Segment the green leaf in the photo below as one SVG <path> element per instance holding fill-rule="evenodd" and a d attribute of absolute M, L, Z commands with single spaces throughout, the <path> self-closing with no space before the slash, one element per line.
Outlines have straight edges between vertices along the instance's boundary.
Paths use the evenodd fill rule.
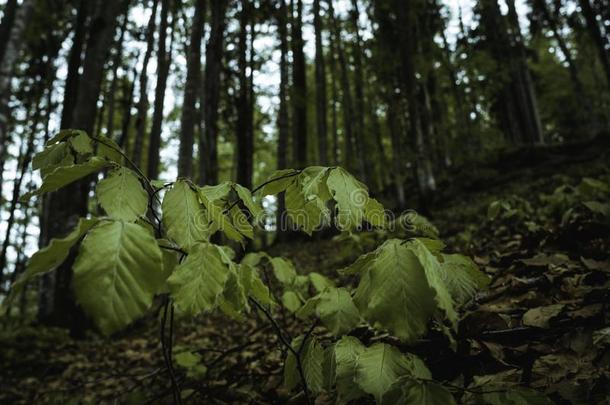
<path fill-rule="evenodd" d="M 226 215 L 223 208 L 215 204 L 215 202 L 209 199 L 208 196 L 199 189 L 199 197 L 207 211 L 209 217 L 217 228 L 224 232 L 229 239 L 240 242 L 243 242 L 245 234 L 236 228 L 231 221 Z"/>
<path fill-rule="evenodd" d="M 25 271 L 15 282 L 12 286 L 10 294 L 7 300 L 6 305 L 13 301 L 20 293 L 25 285 L 34 278 L 41 275 L 54 270 L 65 261 L 72 247 L 94 226 L 100 221 L 96 218 L 81 218 L 75 228 L 65 238 L 57 238 L 51 239 L 50 244 L 42 249 L 33 254 L 28 263 Z"/>
<path fill-rule="evenodd" d="M 388 329 L 403 341 L 411 342 L 422 336 L 426 332 L 428 322 L 436 308 L 434 297 L 435 293 L 428 284 L 424 270 L 415 254 L 401 241 L 396 239 L 392 239 L 387 241 L 372 254 L 368 254 L 360 261 L 356 261 L 355 265 L 361 273 L 361 278 L 354 296 L 354 301 L 362 316 L 373 325 L 377 323 L 383 327 Z"/>
<path fill-rule="evenodd" d="M 235 183 L 234 188 L 245 207 L 249 210 L 252 215 L 254 222 L 258 222 L 261 218 L 263 212 L 262 208 L 259 204 L 254 201 L 251 193 L 248 189 L 240 185 Z"/>
<path fill-rule="evenodd" d="M 397 381 L 399 377 L 406 375 L 421 378 L 430 378 L 430 374 L 423 364 L 423 362 L 415 356 L 411 355 L 408 356 L 403 354 L 394 347 L 387 344 L 377 343 L 365 350 L 357 357 L 357 365 L 355 381 L 363 391 L 374 396 L 377 402 L 381 402 L 383 396 L 393 384 Z"/>
<path fill-rule="evenodd" d="M 100 136 L 93 139 L 96 141 L 97 149 L 96 155 L 98 156 L 117 163 L 121 166 L 123 163 L 123 157 L 120 152 L 121 150 L 120 146 L 111 139 L 103 136 Z"/>
<path fill-rule="evenodd" d="M 350 231 L 356 229 L 366 217 L 365 212 L 365 208 L 369 202 L 369 198 L 368 191 L 365 185 L 357 180 L 345 170 L 339 167 L 332 170 L 328 176 L 327 184 L 334 199 L 337 203 L 337 214 L 335 222 L 338 228 L 344 231 Z M 371 203 L 371 210 L 375 211 L 379 207 L 374 207 L 374 203 Z"/>
<path fill-rule="evenodd" d="M 32 193 L 28 193 L 21 198 L 26 200 L 33 196 L 55 191 L 75 181 L 97 172 L 110 165 L 108 161 L 98 157 L 92 157 L 86 162 L 81 164 L 77 164 L 66 166 L 59 166 L 43 178 L 43 182 L 40 188 Z"/>
<path fill-rule="evenodd" d="M 490 281 L 489 277 L 483 273 L 479 271 L 475 263 L 469 258 L 465 256 L 457 254 L 446 254 L 442 256 L 443 260 L 441 265 L 445 269 L 445 273 L 447 277 L 446 282 L 447 287 L 451 295 L 457 304 L 462 305 L 472 299 L 478 290 L 486 287 Z"/>
<path fill-rule="evenodd" d="M 275 257 L 270 259 L 270 264 L 271 262 L 273 272 L 277 280 L 283 285 L 290 286 L 294 284 L 297 276 L 296 270 L 293 265 L 290 261 L 281 257 Z"/>
<path fill-rule="evenodd" d="M 409 376 L 403 376 L 394 383 L 383 396 L 381 403 L 383 405 L 410 404 L 433 405 L 455 405 L 456 403 L 451 393 L 444 388 L 439 384 L 428 381 L 419 381 Z"/>
<path fill-rule="evenodd" d="M 351 296 L 347 290 L 343 288 L 329 288 L 319 295 L 316 311 L 317 314 L 324 324 L 334 335 L 338 336 L 347 333 L 357 326 L 360 321 L 360 315 L 352 300 Z"/>
<path fill-rule="evenodd" d="M 59 144 L 48 145 L 40 152 L 35 155 L 32 161 L 32 166 L 33 170 L 41 169 L 41 175 L 43 178 L 49 173 L 59 166 L 68 166 L 74 164 L 74 158 L 70 151 L 67 143 L 57 143 Z"/>
<path fill-rule="evenodd" d="M 299 310 L 303 303 L 299 296 L 296 292 L 288 290 L 284 292 L 282 296 L 282 302 L 283 306 L 291 312 L 295 312 Z"/>
<path fill-rule="evenodd" d="M 306 382 L 310 391 L 315 394 L 321 392 L 324 387 L 324 375 L 323 368 L 325 357 L 324 350 L 315 337 L 309 337 L 303 345 L 303 336 L 299 336 L 292 341 L 291 346 L 298 354 L 300 350 L 300 358 Z M 297 366 L 296 356 L 289 350 L 284 367 L 284 384 L 287 389 L 291 390 L 300 384 L 300 377 Z"/>
<path fill-rule="evenodd" d="M 146 229 L 136 224 L 122 221 L 108 221 L 104 220 L 94 227 L 84 239 L 78 256 L 73 267 L 73 286 L 77 300 L 88 315 L 90 315 L 103 333 L 110 334 L 126 326 L 145 313 L 152 303 L 153 297 L 163 283 L 162 255 L 155 239 Z"/>
<path fill-rule="evenodd" d="M 481 395 L 485 403 L 492 405 L 550 405 L 554 403 L 551 400 L 541 393 L 532 389 L 523 387 L 511 387 L 505 391 L 499 392 L 490 392 Z M 502 390 L 502 387 L 495 387 L 499 390 Z M 486 386 L 487 391 L 491 389 Z"/>
<path fill-rule="evenodd" d="M 94 151 L 91 138 L 83 131 L 78 130 L 74 130 L 74 135 L 69 138 L 68 142 L 75 152 L 76 152 L 80 155 L 92 154 Z"/>
<path fill-rule="evenodd" d="M 268 288 L 261 279 L 256 268 L 242 262 L 239 267 L 240 280 L 244 288 L 246 294 L 251 296 L 257 300 L 260 303 L 264 305 L 274 305 L 275 303 Z"/>
<path fill-rule="evenodd" d="M 308 273 L 309 280 L 316 291 L 319 293 L 323 291 L 327 288 L 335 287 L 335 283 L 328 278 L 320 274 L 315 272 Z"/>
<path fill-rule="evenodd" d="M 286 190 L 290 184 L 296 180 L 296 177 L 299 172 L 293 169 L 282 169 L 274 172 L 266 181 L 267 184 L 262 188 L 260 192 L 262 196 L 276 194 Z"/>
<path fill-rule="evenodd" d="M 367 349 L 357 338 L 350 336 L 344 336 L 334 345 L 335 366 L 336 384 L 338 395 L 338 403 L 346 403 L 367 395 L 355 382 L 356 373 L 358 368 L 358 357 Z"/>
<path fill-rule="evenodd" d="M 244 318 L 240 313 L 245 309 L 249 311 L 249 305 L 247 299 L 247 292 L 241 281 L 241 280 L 235 272 L 232 267 L 228 278 L 225 284 L 224 291 L 219 303 L 221 310 L 226 314 L 234 319 L 240 320 Z"/>
<path fill-rule="evenodd" d="M 146 214 L 148 203 L 148 195 L 144 189 L 137 175 L 130 170 L 124 167 L 120 167 L 112 172 L 109 176 L 98 183 L 96 190 L 99 203 L 108 215 L 113 218 L 133 222 Z"/>
<path fill-rule="evenodd" d="M 206 366 L 202 364 L 202 360 L 201 355 L 188 351 L 184 351 L 186 352 L 177 353 L 174 357 L 177 365 L 187 370 L 187 376 L 191 378 L 200 378 L 204 376 L 207 370 Z"/>
<path fill-rule="evenodd" d="M 192 246 L 191 252 L 181 264 L 177 266 L 168 281 L 172 295 L 179 309 L 188 314 L 195 315 L 205 311 L 210 311 L 217 306 L 231 272 L 231 263 L 227 263 L 225 256 L 218 246 L 204 242 Z"/>
<path fill-rule="evenodd" d="M 174 185 L 165 195 L 162 204 L 163 215 L 162 219 L 167 235 L 181 247 L 189 253 L 192 247 L 208 239 L 212 231 L 208 221 L 208 217 L 203 207 L 200 203 L 196 192 L 192 189 L 187 181 L 179 179 Z"/>
<path fill-rule="evenodd" d="M 311 195 L 307 196 L 302 193 L 297 181 L 288 187 L 285 198 L 286 210 L 291 223 L 304 232 L 310 235 L 316 230 L 330 222 L 330 211 L 326 206 L 325 202 L 316 195 Z"/>
<path fill-rule="evenodd" d="M 429 285 L 435 292 L 434 298 L 439 308 L 441 308 L 453 326 L 457 327 L 458 316 L 454 306 L 453 299 L 446 284 L 448 278 L 446 269 L 441 266 L 437 258 L 428 249 L 425 244 L 416 239 L 409 242 L 409 247 L 415 254 L 424 270 L 427 281 Z"/>

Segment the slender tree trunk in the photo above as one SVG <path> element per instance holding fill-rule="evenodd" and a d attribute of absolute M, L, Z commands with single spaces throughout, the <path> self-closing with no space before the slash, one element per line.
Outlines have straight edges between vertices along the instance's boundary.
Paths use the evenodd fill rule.
<path fill-rule="evenodd" d="M 406 7 L 402 6 L 398 0 L 395 5 L 398 10 L 398 21 L 399 37 L 402 45 L 400 49 L 402 85 L 404 89 L 408 106 L 410 129 L 413 141 L 416 159 L 415 172 L 420 198 L 420 209 L 425 209 L 436 188 L 436 184 L 431 168 L 430 157 L 427 150 L 422 119 L 422 110 L 425 106 L 418 97 L 417 92 L 418 85 L 416 75 L 414 57 L 418 48 L 418 43 L 416 19 L 416 14 L 413 3 Z"/>
<path fill-rule="evenodd" d="M 338 88 L 337 77 L 338 77 L 336 65 L 336 52 L 334 42 L 331 34 L 330 47 L 330 57 L 331 93 L 331 121 L 332 143 L 332 165 L 339 165 L 339 151 L 338 128 L 338 116 L 337 112 L 338 96 Z"/>
<path fill-rule="evenodd" d="M 25 0 L 16 10 L 7 9 L 7 14 L 3 21 L 3 28 L 6 32 L 3 44 L 3 56 L 0 60 L 0 189 L 2 189 L 2 180 L 6 155 L 6 148 L 9 142 L 9 124 L 11 113 L 10 108 L 11 86 L 11 82 L 15 65 L 19 57 L 21 49 L 24 43 L 22 35 L 34 6 L 34 0 Z M 15 13 L 12 18 L 10 13 Z"/>
<path fill-rule="evenodd" d="M 224 50 L 224 34 L 226 22 L 226 12 L 228 4 L 228 0 L 212 0 L 211 7 L 210 37 L 207 44 L 206 51 L 206 59 L 204 89 L 205 102 L 203 106 L 204 110 L 204 129 L 205 143 L 207 150 L 200 158 L 200 178 L 203 184 L 217 184 L 219 181 L 218 152 L 217 148 L 218 140 L 218 126 L 220 95 L 221 76 Z M 201 159 L 204 155 L 207 159 Z"/>
<path fill-rule="evenodd" d="M 303 168 L 307 166 L 307 150 L 308 146 L 307 137 L 307 97 L 306 66 L 304 52 L 304 44 L 302 32 L 302 27 L 303 7 L 302 0 L 291 0 L 292 20 L 292 36 L 291 40 L 293 60 L 293 67 L 292 71 L 293 77 L 292 108 L 293 106 L 293 153 L 294 165 L 298 168 Z"/>
<path fill-rule="evenodd" d="M 128 18 L 127 14 L 124 14 L 120 30 L 119 38 L 115 47 L 115 53 L 112 60 L 112 71 L 107 103 L 108 107 L 106 129 L 107 131 L 106 136 L 114 140 L 115 112 L 115 97 L 118 85 L 118 69 L 121 63 L 123 47 L 124 37 L 127 27 Z"/>
<path fill-rule="evenodd" d="M 95 121 L 96 105 L 100 92 L 106 58 L 112 42 L 121 6 L 121 0 L 105 0 L 96 2 L 96 12 L 91 22 L 86 54 L 83 64 L 83 72 L 78 88 L 78 92 L 72 113 L 72 126 L 85 131 L 91 133 Z M 58 269 L 56 273 L 55 288 L 52 299 L 52 304 L 40 309 L 40 315 L 51 323 L 69 327 L 74 335 L 81 335 L 86 324 L 82 311 L 75 303 L 70 286 L 71 282 L 71 269 L 75 256 L 71 255 Z M 60 237 L 72 230 L 77 223 L 79 218 L 87 214 L 88 181 L 81 181 L 72 184 L 50 196 L 50 216 L 46 219 L 49 238 Z"/>
<path fill-rule="evenodd" d="M 250 6 L 248 0 L 242 0 L 240 14 L 240 28 L 238 42 L 238 56 L 239 84 L 237 106 L 237 122 L 236 126 L 237 152 L 237 182 L 248 188 L 251 188 L 252 180 L 252 155 L 253 141 L 249 123 L 250 117 L 250 111 L 249 89 L 250 85 L 247 74 L 248 62 L 247 58 L 248 44 L 248 25 L 250 21 Z"/>
<path fill-rule="evenodd" d="M 130 82 L 127 74 L 123 79 L 123 87 L 122 92 L 123 96 L 122 105 L 122 114 L 121 133 L 117 143 L 123 150 L 127 151 L 129 146 L 129 135 L 132 116 L 131 110 L 134 104 L 135 86 L 138 79 L 137 61 L 139 56 L 137 53 L 133 58 L 136 62 L 132 68 L 132 79 Z"/>
<path fill-rule="evenodd" d="M 327 95 L 326 74 L 324 53 L 322 41 L 322 21 L 320 13 L 320 0 L 314 0 L 314 19 L 315 41 L 315 47 L 316 51 L 315 56 L 316 97 L 316 122 L 318 146 L 319 163 L 324 166 L 328 166 L 327 108 Z"/>
<path fill-rule="evenodd" d="M 545 0 L 536 0 L 538 7 L 542 12 L 543 16 L 547 23 L 565 59 L 570 77 L 571 78 L 575 93 L 580 100 L 580 101 L 587 111 L 591 111 L 591 106 L 588 98 L 585 96 L 584 89 L 578 70 L 571 53 L 560 31 L 556 20 L 549 10 Z"/>
<path fill-rule="evenodd" d="M 34 149 L 34 143 L 38 127 L 41 117 L 41 105 L 40 94 L 37 99 L 34 112 L 31 118 L 31 125 L 27 139 L 21 146 L 20 156 L 18 162 L 17 172 L 13 186 L 12 195 L 8 212 L 9 214 L 6 223 L 5 237 L 3 241 L 0 253 L 0 286 L 4 287 L 4 276 L 7 265 L 7 252 L 10 245 L 11 235 L 15 221 L 15 216 L 19 199 L 21 195 L 21 190 Z"/>
<path fill-rule="evenodd" d="M 77 12 L 77 17 L 74 29 L 72 44 L 68 58 L 68 71 L 64 87 L 64 97 L 61 120 L 61 129 L 71 128 L 72 115 L 77 96 L 80 77 L 79 69 L 82 62 L 82 58 L 87 32 L 87 22 L 89 17 L 91 1 L 85 0 L 80 0 Z"/>
<path fill-rule="evenodd" d="M 0 23 L 0 65 L 2 65 L 4 58 L 5 53 L 8 45 L 14 23 L 17 9 L 17 0 L 8 0 L 5 5 L 3 11 L 3 17 Z"/>
<path fill-rule="evenodd" d="M 399 210 L 406 208 L 406 204 L 404 184 L 404 178 L 403 174 L 405 170 L 403 148 L 401 140 L 401 134 L 403 131 L 401 127 L 396 109 L 397 106 L 401 104 L 397 94 L 391 89 L 387 104 L 388 108 L 387 113 L 387 124 L 391 139 L 392 145 L 392 156 L 393 178 L 396 190 L 396 196 Z"/>
<path fill-rule="evenodd" d="M 354 138 L 359 161 L 363 163 L 362 177 L 365 183 L 370 183 L 370 177 L 374 171 L 372 166 L 374 157 L 370 156 L 370 146 L 366 135 L 365 120 L 365 101 L 364 88 L 363 67 L 362 56 L 363 58 L 362 44 L 359 28 L 359 20 L 360 14 L 358 6 L 358 0 L 352 0 L 351 20 L 355 34 L 353 44 L 354 76 L 354 90 L 355 104 L 354 102 L 355 117 Z"/>
<path fill-rule="evenodd" d="M 133 160 L 137 166 L 141 166 L 142 157 L 142 153 L 147 126 L 147 118 L 149 106 L 148 93 L 148 76 L 147 72 L 148 66 L 154 47 L 154 36 L 156 29 L 156 23 L 157 11 L 159 0 L 153 0 L 152 12 L 148 24 L 146 34 L 146 49 L 143 60 L 139 83 L 139 97 L 137 106 L 136 133 L 135 142 L 133 152 Z"/>
<path fill-rule="evenodd" d="M 610 61 L 609 52 L 606 48 L 606 42 L 602 34 L 597 21 L 596 13 L 589 0 L 579 0 L 580 7 L 586 22 L 587 28 L 598 51 L 600 60 L 606 75 L 607 84 L 610 88 Z"/>
<path fill-rule="evenodd" d="M 279 170 L 287 168 L 288 141 L 290 134 L 289 122 L 288 101 L 289 76 L 288 65 L 288 27 L 287 8 L 284 0 L 280 0 L 278 15 L 278 31 L 280 42 L 280 78 L 279 93 L 278 132 L 277 155 L 277 169 Z M 276 223 L 278 240 L 283 240 L 287 226 L 285 214 L 285 200 L 283 192 L 278 198 L 278 206 Z"/>
<path fill-rule="evenodd" d="M 342 105 L 344 132 L 343 136 L 345 144 L 344 164 L 349 168 L 354 168 L 355 155 L 359 156 L 359 152 L 354 141 L 353 122 L 353 107 L 352 96 L 349 81 L 347 64 L 342 42 L 340 25 L 334 12 L 333 0 L 328 0 L 329 10 L 329 14 L 333 28 L 334 41 L 336 46 L 337 58 L 339 65 L 342 94 Z M 364 171 L 363 166 L 363 162 L 360 161 L 359 170 L 359 174 L 362 175 Z"/>
<path fill-rule="evenodd" d="M 171 63 L 173 46 L 173 33 L 176 16 L 172 16 L 172 21 L 170 29 L 170 48 L 168 52 L 166 47 L 169 15 L 172 0 L 162 0 L 161 4 L 160 27 L 157 56 L 157 78 L 155 90 L 154 109 L 152 120 L 148 152 L 147 167 L 147 174 L 149 178 L 157 179 L 159 173 L 161 136 L 168 74 Z"/>
<path fill-rule="evenodd" d="M 527 62 L 524 40 L 522 36 L 518 19 L 514 3 L 514 0 L 506 0 L 509 10 L 508 17 L 513 33 L 514 41 L 516 49 L 516 56 L 518 67 L 519 82 L 521 83 L 521 87 L 526 107 L 522 113 L 527 118 L 529 132 L 528 141 L 531 143 L 543 143 L 544 141 L 542 126 L 540 118 L 534 86 L 530 71 Z"/>
<path fill-rule="evenodd" d="M 205 8 L 206 4 L 205 0 L 197 0 L 195 4 L 195 13 L 192 25 L 187 60 L 187 73 L 182 110 L 179 154 L 178 161 L 178 177 L 193 177 L 193 147 L 195 139 L 195 127 L 198 115 L 196 103 L 199 96 L 201 81 L 201 44 L 203 33 L 205 17 Z"/>

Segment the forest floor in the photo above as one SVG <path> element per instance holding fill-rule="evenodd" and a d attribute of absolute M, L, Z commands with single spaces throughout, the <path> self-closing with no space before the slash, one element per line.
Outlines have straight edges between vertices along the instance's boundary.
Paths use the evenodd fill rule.
<path fill-rule="evenodd" d="M 607 140 L 590 146 L 579 145 L 509 152 L 480 165 L 465 167 L 440 183 L 442 192 L 428 215 L 449 249 L 467 254 L 493 279 L 490 286 L 462 309 L 455 352 L 442 334 L 434 331 L 407 349 L 423 357 L 436 379 L 461 388 L 473 383 L 507 386 L 524 385 L 543 391 L 556 403 L 605 404 L 610 398 L 610 315 L 607 310 L 610 295 L 610 149 Z M 93 334 L 86 340 L 72 340 L 65 331 L 33 326 L 12 327 L 0 330 L 0 403 L 85 403 L 89 402 L 170 403 L 172 392 L 160 347 L 158 321 L 153 317 L 108 340 Z M 220 315 L 206 315 L 193 320 L 176 320 L 174 349 L 175 373 L 186 403 L 279 403 L 303 401 L 296 393 L 282 389 L 282 350 L 272 326 L 254 313 L 247 320 L 234 321 Z M 384 236 L 374 232 L 347 238 L 320 238 L 274 245 L 269 253 L 289 257 L 303 275 L 314 270 L 330 277 L 361 254 L 374 248 Z M 294 337 L 310 328 L 287 313 L 277 313 L 277 319 Z M 454 388 L 462 402 L 469 402 L 469 390 Z M 317 397 L 316 404 L 332 403 L 332 394 Z M 359 336 L 362 340 L 391 339 L 387 336 Z"/>

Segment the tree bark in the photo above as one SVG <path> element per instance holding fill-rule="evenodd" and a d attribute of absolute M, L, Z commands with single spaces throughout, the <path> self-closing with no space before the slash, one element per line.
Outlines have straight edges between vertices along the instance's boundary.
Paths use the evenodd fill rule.
<path fill-rule="evenodd" d="M 127 28 L 128 16 L 125 14 L 121 25 L 119 37 L 116 46 L 114 47 L 115 53 L 112 60 L 112 69 L 110 85 L 107 102 L 108 106 L 106 130 L 107 131 L 106 136 L 114 140 L 114 132 L 115 104 L 116 98 L 115 100 L 118 84 L 118 69 L 121 63 L 124 38 Z"/>
<path fill-rule="evenodd" d="M 353 107 L 352 96 L 349 81 L 346 58 L 342 43 L 340 26 L 334 11 L 333 0 L 328 0 L 329 10 L 329 15 L 332 23 L 333 29 L 334 40 L 336 48 L 340 74 L 342 101 L 343 122 L 344 130 L 343 136 L 345 145 L 343 162 L 350 169 L 354 169 L 354 164 L 355 156 L 359 156 L 359 152 L 356 148 L 352 124 L 353 124 Z M 359 170 L 359 174 L 362 175 L 364 171 L 362 166 L 363 162 L 360 161 Z"/>
<path fill-rule="evenodd" d="M 5 5 L 3 12 L 3 17 L 0 23 L 0 66 L 2 63 L 7 47 L 11 34 L 12 29 L 15 19 L 17 8 L 17 0 L 8 0 Z"/>
<path fill-rule="evenodd" d="M 250 98 L 250 83 L 247 74 L 248 62 L 247 58 L 248 44 L 248 24 L 251 23 L 251 12 L 248 0 L 242 0 L 240 14 L 240 28 L 238 42 L 238 58 L 239 84 L 237 106 L 238 113 L 236 127 L 237 151 L 237 182 L 250 189 L 252 184 L 253 156 L 253 141 L 251 129 Z"/>
<path fill-rule="evenodd" d="M 91 21 L 85 58 L 83 64 L 83 70 L 72 115 L 72 126 L 85 131 L 91 133 L 95 121 L 96 105 L 100 93 L 105 61 L 113 39 L 121 3 L 121 0 L 105 0 L 96 2 L 96 12 Z M 86 323 L 82 311 L 75 303 L 70 286 L 71 282 L 71 268 L 75 257 L 71 254 L 66 261 L 60 265 L 56 273 L 55 288 L 49 303 L 39 311 L 40 317 L 52 324 L 69 327 L 74 335 L 82 335 Z M 89 186 L 88 181 L 81 181 L 72 184 L 50 196 L 50 216 L 45 219 L 47 230 L 46 234 L 47 238 L 61 237 L 73 229 L 79 218 L 86 215 Z M 45 245 L 50 241 L 46 240 Z"/>
<path fill-rule="evenodd" d="M 6 31 L 6 38 L 4 44 L 3 56 L 0 60 L 0 189 L 2 189 L 2 179 L 4 166 L 6 155 L 6 148 L 9 142 L 10 109 L 11 85 L 11 80 L 13 75 L 14 67 L 20 55 L 21 48 L 25 42 L 22 37 L 24 30 L 34 6 L 33 0 L 25 0 L 17 9 L 12 11 L 8 8 L 7 19 L 3 19 L 3 27 Z M 15 13 L 11 19 L 10 12 Z"/>
<path fill-rule="evenodd" d="M 190 178 L 193 176 L 193 147 L 195 139 L 195 128 L 199 115 L 197 112 L 197 101 L 201 86 L 201 45 L 203 33 L 205 17 L 205 8 L 206 4 L 205 0 L 197 0 L 195 3 L 195 13 L 192 25 L 187 60 L 187 72 L 182 109 L 180 141 L 178 161 L 178 176 Z"/>
<path fill-rule="evenodd" d="M 292 148 L 294 164 L 295 168 L 303 168 L 307 166 L 307 95 L 306 68 L 302 30 L 303 5 L 301 0 L 291 0 L 292 34 L 291 42 L 293 59 L 293 67 L 292 71 L 293 79 L 292 106 L 293 110 L 293 139 Z"/>
<path fill-rule="evenodd" d="M 592 39 L 598 51 L 598 54 L 606 76 L 607 84 L 610 88 L 610 58 L 606 49 L 606 42 L 602 34 L 598 24 L 595 11 L 588 0 L 579 0 L 582 13 L 585 18 L 587 28 Z"/>
<path fill-rule="evenodd" d="M 173 15 L 170 30 L 170 46 L 169 53 L 166 47 L 169 15 L 169 10 L 171 6 L 172 0 L 161 0 L 160 29 L 158 44 L 157 59 L 157 78 L 155 90 L 154 108 L 151 127 L 147 164 L 147 176 L 152 179 L 157 179 L 159 173 L 161 137 L 167 82 L 172 56 L 174 26 L 176 17 Z"/>
<path fill-rule="evenodd" d="M 135 142 L 133 152 L 132 159 L 136 165 L 141 166 L 142 153 L 147 126 L 147 118 L 149 106 L 148 93 L 148 76 L 147 72 L 148 66 L 154 47 L 154 36 L 156 29 L 156 23 L 157 11 L 159 0 L 153 0 L 152 12 L 148 24 L 146 34 L 146 49 L 143 60 L 139 83 L 139 97 L 137 106 L 136 133 Z"/>
<path fill-rule="evenodd" d="M 284 0 L 280 0 L 278 12 L 278 31 L 280 42 L 280 74 L 279 97 L 280 102 L 279 106 L 278 117 L 277 170 L 279 170 L 287 168 L 288 140 L 290 135 L 288 104 L 289 73 L 288 68 L 288 27 L 287 8 Z M 276 221 L 276 232 L 278 240 L 283 240 L 287 228 L 285 210 L 285 199 L 283 193 L 278 196 L 278 205 Z"/>
<path fill-rule="evenodd" d="M 322 41 L 322 34 L 323 30 L 322 21 L 320 13 L 320 0 L 314 0 L 314 19 L 315 41 L 315 66 L 316 88 L 316 122 L 318 146 L 319 163 L 323 166 L 328 166 L 328 161 L 327 112 L 327 94 L 326 73 L 324 53 Z"/>
<path fill-rule="evenodd" d="M 212 0 L 211 7 L 210 35 L 206 49 L 206 59 L 204 89 L 205 102 L 203 103 L 204 113 L 204 139 L 207 150 L 200 147 L 200 177 L 202 184 L 218 184 L 219 180 L 218 153 L 217 147 L 218 139 L 218 126 L 221 76 L 224 50 L 224 34 L 226 22 L 226 12 L 228 4 L 228 0 Z"/>

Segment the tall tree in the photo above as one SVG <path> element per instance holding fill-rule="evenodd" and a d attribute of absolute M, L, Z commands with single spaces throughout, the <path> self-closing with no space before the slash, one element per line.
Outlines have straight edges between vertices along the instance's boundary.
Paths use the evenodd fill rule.
<path fill-rule="evenodd" d="M 167 37 L 169 14 L 169 10 L 171 6 L 172 0 L 162 0 L 161 4 L 160 23 L 157 56 L 157 78 L 155 90 L 154 107 L 150 135 L 147 164 L 147 174 L 149 178 L 155 179 L 158 177 L 160 160 L 159 156 L 161 141 L 162 124 L 164 111 L 167 82 L 172 57 L 173 39 L 173 33 L 175 22 L 175 16 L 172 17 L 172 21 L 170 29 L 171 42 L 169 52 L 167 49 Z"/>
<path fill-rule="evenodd" d="M 110 82 L 106 104 L 108 104 L 107 119 L 106 128 L 108 137 L 114 139 L 116 94 L 118 89 L 118 72 L 122 59 L 125 34 L 127 30 L 128 17 L 126 13 L 124 13 L 122 22 L 121 24 L 119 37 L 114 48 L 114 54 L 112 58 L 112 68 Z"/>
<path fill-rule="evenodd" d="M 236 128 L 237 150 L 237 182 L 250 189 L 252 184 L 253 162 L 253 134 L 251 130 L 250 97 L 250 82 L 247 75 L 248 65 L 247 55 L 248 47 L 248 25 L 252 24 L 251 17 L 251 6 L 248 0 L 241 0 L 240 20 L 240 28 L 238 42 L 238 69 L 239 83 L 237 105 L 237 119 Z"/>
<path fill-rule="evenodd" d="M 303 9 L 303 5 L 302 0 L 291 0 L 291 26 L 292 30 L 291 41 L 293 61 L 292 71 L 293 81 L 293 88 L 291 100 L 293 111 L 293 142 L 292 142 L 294 166 L 301 169 L 307 165 L 307 94 L 306 67 L 304 51 L 304 43 L 302 31 Z"/>
<path fill-rule="evenodd" d="M 2 54 L 0 60 L 0 190 L 2 187 L 2 179 L 6 154 L 6 149 L 9 139 L 9 133 L 11 82 L 15 65 L 19 57 L 21 48 L 25 42 L 22 37 L 27 23 L 34 7 L 34 0 L 26 0 L 15 10 L 16 5 L 9 3 L 7 6 L 7 13 L 3 19 L 2 24 L 3 35 Z"/>
<path fill-rule="evenodd" d="M 206 58 L 204 88 L 203 96 L 205 100 L 203 104 L 204 112 L 204 133 L 205 139 L 201 140 L 200 153 L 200 179 L 203 184 L 217 184 L 219 180 L 218 175 L 218 124 L 221 76 L 224 50 L 224 34 L 226 22 L 226 12 L 229 0 L 211 0 L 211 9 L 210 34 L 206 49 Z M 201 148 L 204 143 L 206 148 Z"/>
<path fill-rule="evenodd" d="M 324 166 L 328 165 L 327 109 L 327 90 L 326 77 L 325 60 L 322 39 L 323 30 L 320 6 L 320 0 L 314 0 L 314 20 L 315 42 L 315 67 L 316 89 L 316 123 L 318 147 L 318 155 L 319 163 Z"/>
<path fill-rule="evenodd" d="M 285 0 L 279 0 L 278 16 L 277 20 L 278 28 L 278 34 L 280 42 L 280 67 L 279 102 L 278 120 L 277 124 L 278 128 L 277 157 L 277 169 L 285 169 L 288 163 L 287 161 L 288 143 L 290 134 L 289 121 L 288 94 L 289 81 L 288 54 L 288 22 L 287 9 Z M 278 198 L 278 207 L 276 221 L 278 239 L 282 239 L 286 229 L 285 222 L 285 199 L 282 193 Z"/>
<path fill-rule="evenodd" d="M 345 146 L 344 149 L 344 164 L 349 168 L 353 168 L 355 160 L 355 155 L 359 155 L 354 139 L 353 126 L 353 116 L 354 118 L 352 95 L 350 87 L 347 63 L 342 41 L 340 25 L 334 10 L 333 0 L 328 0 L 328 10 L 331 21 L 333 33 L 333 41 L 336 47 L 337 61 L 339 66 L 341 87 L 341 109 L 343 113 L 343 138 Z M 359 174 L 363 175 L 363 162 L 360 161 L 359 169 Z"/>
<path fill-rule="evenodd" d="M 581 8 L 582 13 L 585 18 L 586 26 L 593 41 L 598 51 L 598 55 L 605 72 L 608 86 L 610 87 L 610 60 L 609 51 L 607 48 L 607 42 L 602 33 L 598 24 L 597 13 L 591 5 L 590 0 L 579 0 L 579 4 Z"/>
<path fill-rule="evenodd" d="M 72 114 L 71 126 L 91 133 L 95 120 L 97 103 L 99 96 L 107 53 L 111 46 L 120 10 L 121 0 L 95 1 L 95 11 L 90 25 L 85 56 L 82 67 L 82 73 Z M 74 334 L 81 334 L 85 324 L 82 311 L 76 306 L 70 287 L 72 264 L 74 260 L 73 254 L 57 268 L 54 290 L 52 294 L 43 291 L 44 298 L 38 314 L 49 322 L 70 327 Z M 79 218 L 87 214 L 88 181 L 79 181 L 72 184 L 50 196 L 49 216 L 44 219 L 46 230 L 44 244 L 48 244 L 50 238 L 61 237 L 74 228 Z"/>
<path fill-rule="evenodd" d="M 137 165 L 141 165 L 142 155 L 142 151 L 144 144 L 144 140 L 147 127 L 147 118 L 149 106 L 148 93 L 148 76 L 147 72 L 149 63 L 154 47 L 154 36 L 156 29 L 156 25 L 157 11 L 159 0 L 153 0 L 152 10 L 150 18 L 148 23 L 145 37 L 146 47 L 142 64 L 139 83 L 139 97 L 137 106 L 136 133 L 135 142 L 133 152 L 133 160 Z"/>
<path fill-rule="evenodd" d="M 193 177 L 193 147 L 195 139 L 195 127 L 198 121 L 197 104 L 201 86 L 201 47 L 204 25 L 206 0 L 196 0 L 195 5 L 195 12 L 191 28 L 191 32 L 187 56 L 187 72 L 182 109 L 179 153 L 178 160 L 178 175 L 181 177 Z"/>

